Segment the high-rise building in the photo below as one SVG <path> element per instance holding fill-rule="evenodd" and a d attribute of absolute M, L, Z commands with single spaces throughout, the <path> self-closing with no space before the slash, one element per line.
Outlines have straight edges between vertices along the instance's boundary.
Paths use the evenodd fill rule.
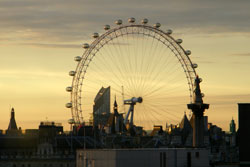
<path fill-rule="evenodd" d="M 102 87 L 97 94 L 94 100 L 93 113 L 93 122 L 94 126 L 105 126 L 107 123 L 110 113 L 110 87 L 109 87 L 106 88 Z"/>
<path fill-rule="evenodd" d="M 239 152 L 240 166 L 250 166 L 250 141 L 250 120 L 249 122 L 250 116 L 250 103 L 239 103 L 238 106 L 238 115 L 239 131 L 238 129 L 239 137 Z"/>

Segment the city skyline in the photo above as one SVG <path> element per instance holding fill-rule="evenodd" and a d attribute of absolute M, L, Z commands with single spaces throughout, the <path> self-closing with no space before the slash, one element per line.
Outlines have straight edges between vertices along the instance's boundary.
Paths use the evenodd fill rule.
<path fill-rule="evenodd" d="M 210 109 L 204 113 L 208 116 L 208 121 L 221 127 L 225 130 L 229 130 L 229 124 L 233 116 L 237 123 L 237 103 L 244 102 L 249 102 L 250 94 L 249 85 L 250 81 L 247 77 L 250 67 L 250 50 L 249 46 L 250 38 L 249 22 L 250 14 L 247 8 L 250 2 L 244 1 L 240 3 L 232 1 L 212 1 L 206 2 L 194 1 L 190 3 L 184 1 L 174 2 L 157 1 L 158 3 L 146 1 L 142 4 L 138 1 L 122 2 L 113 6 L 113 0 L 105 2 L 93 1 L 84 2 L 50 1 L 11 1 L 0 1 L 0 11 L 5 14 L 0 17 L 1 24 L 0 53 L 0 67 L 1 81 L 0 85 L 1 97 L 1 120 L 0 129 L 7 129 L 11 107 L 15 108 L 17 125 L 24 129 L 37 128 L 40 121 L 48 120 L 63 123 L 67 130 L 67 121 L 71 116 L 70 110 L 66 109 L 64 105 L 71 98 L 65 89 L 72 81 L 67 72 L 75 69 L 76 63 L 72 60 L 76 56 L 81 56 L 83 52 L 80 44 L 93 41 L 90 36 L 94 32 L 103 33 L 103 25 L 108 24 L 114 27 L 114 20 L 121 19 L 126 23 L 128 18 L 135 17 L 137 22 L 144 18 L 148 18 L 151 25 L 157 22 L 161 23 L 164 30 L 170 28 L 174 31 L 173 35 L 175 39 L 183 38 L 183 48 L 192 50 L 191 60 L 199 65 L 197 72 L 202 79 L 201 90 L 205 95 L 204 102 L 210 104 Z"/>

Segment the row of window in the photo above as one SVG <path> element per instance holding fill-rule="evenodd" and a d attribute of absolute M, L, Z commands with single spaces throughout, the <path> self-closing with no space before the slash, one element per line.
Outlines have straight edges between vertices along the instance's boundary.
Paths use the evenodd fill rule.
<path fill-rule="evenodd" d="M 66 164 L 59 164 L 61 165 L 55 164 L 57 165 L 49 164 L 43 164 L 43 167 L 70 167 L 70 164 L 68 163 Z M 13 164 L 12 167 L 32 167 L 32 165 L 30 164 L 25 164 L 27 165 L 23 164 L 21 165 Z M 34 164 L 33 167 L 37 167 L 37 164 Z"/>

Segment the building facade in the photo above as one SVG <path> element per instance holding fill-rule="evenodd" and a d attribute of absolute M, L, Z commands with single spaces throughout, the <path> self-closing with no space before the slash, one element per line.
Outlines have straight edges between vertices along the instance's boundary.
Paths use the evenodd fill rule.
<path fill-rule="evenodd" d="M 209 149 L 204 149 L 198 148 L 200 149 L 188 148 L 159 148 L 157 149 L 113 149 L 91 150 L 77 150 L 77 167 L 185 167 L 209 167 Z"/>

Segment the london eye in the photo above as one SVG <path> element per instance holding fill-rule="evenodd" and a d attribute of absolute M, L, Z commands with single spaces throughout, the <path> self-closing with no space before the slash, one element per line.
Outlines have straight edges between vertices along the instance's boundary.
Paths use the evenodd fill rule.
<path fill-rule="evenodd" d="M 194 79 L 196 76 L 195 68 L 197 68 L 197 64 L 191 62 L 190 55 L 192 51 L 186 50 L 182 47 L 182 39 L 175 39 L 172 35 L 173 31 L 171 29 L 163 30 L 159 22 L 150 26 L 147 19 L 142 19 L 138 24 L 134 18 L 129 18 L 127 23 L 123 24 L 122 20 L 117 20 L 113 28 L 109 25 L 105 25 L 103 34 L 93 33 L 92 35 L 93 39 L 92 43 L 83 43 L 84 53 L 80 56 L 74 57 L 77 64 L 76 69 L 68 73 L 73 77 L 71 86 L 65 88 L 71 94 L 71 98 L 70 102 L 66 104 L 66 107 L 71 109 L 73 122 L 79 124 L 90 121 L 93 110 L 94 100 L 100 88 L 110 88 L 110 101 L 111 105 L 110 112 L 112 112 L 112 105 L 116 99 L 118 106 L 118 111 L 125 114 L 129 112 L 129 105 L 125 105 L 125 100 L 137 97 L 144 99 L 134 106 L 134 124 L 145 127 L 147 130 L 154 125 L 161 125 L 165 126 L 166 123 L 177 123 L 181 118 L 186 109 L 186 104 L 192 102 L 193 91 L 194 87 Z"/>

